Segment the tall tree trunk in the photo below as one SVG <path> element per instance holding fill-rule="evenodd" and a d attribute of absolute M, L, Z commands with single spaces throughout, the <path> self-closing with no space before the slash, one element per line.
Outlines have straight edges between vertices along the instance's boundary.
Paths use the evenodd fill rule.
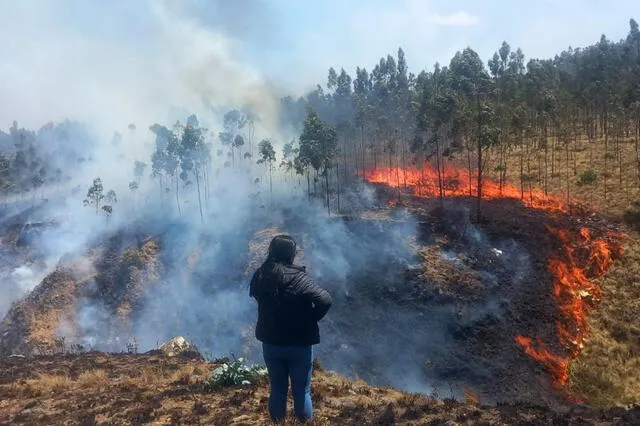
<path fill-rule="evenodd" d="M 400 190 L 401 186 L 400 182 L 399 169 L 401 168 L 397 167 L 395 168 L 396 172 L 396 178 L 397 182 L 398 194 L 400 194 Z"/>
<path fill-rule="evenodd" d="M 527 159 L 526 163 L 527 169 L 527 175 L 528 187 L 530 198 L 530 202 L 534 201 L 533 200 L 532 193 L 532 183 L 533 179 L 531 171 L 531 151 L 535 149 L 535 147 L 530 147 L 528 143 L 527 146 Z"/>
<path fill-rule="evenodd" d="M 469 145 L 470 143 L 467 138 L 467 145 L 466 143 L 467 148 L 467 152 L 468 172 L 468 179 L 469 193 L 469 197 L 473 197 L 472 190 L 472 175 L 471 154 L 471 148 Z"/>
<path fill-rule="evenodd" d="M 404 137 L 402 139 L 402 160 L 403 178 L 405 190 L 407 189 L 407 181 L 406 177 L 407 175 L 406 164 L 405 153 L 406 149 Z"/>
<path fill-rule="evenodd" d="M 340 206 L 340 185 L 339 166 L 336 162 L 336 177 L 337 197 L 337 212 L 339 215 L 341 211 Z M 343 168 L 346 169 L 346 162 Z"/>
<path fill-rule="evenodd" d="M 175 181 L 176 187 L 175 191 L 176 195 L 176 201 L 179 214 L 180 217 L 181 215 L 181 209 L 179 195 L 179 176 L 177 172 L 176 171 Z"/>
<path fill-rule="evenodd" d="M 437 131 L 435 135 L 436 149 L 436 161 L 438 181 L 439 193 L 439 197 L 442 204 L 444 197 L 444 189 L 442 173 L 441 165 L 439 135 Z"/>
<path fill-rule="evenodd" d="M 521 196 L 521 200 L 524 200 L 524 143 L 521 139 L 520 154 L 520 178 Z"/>
<path fill-rule="evenodd" d="M 326 199 L 328 214 L 330 215 L 331 213 L 330 208 L 329 189 L 329 182 L 328 178 L 329 174 L 328 171 L 328 167 L 325 167 L 325 172 L 324 170 L 325 177 L 326 195 Z"/>
<path fill-rule="evenodd" d="M 548 159 L 549 141 L 548 136 L 547 127 L 545 124 L 543 134 L 544 132 L 544 190 L 545 196 L 548 192 Z"/>
<path fill-rule="evenodd" d="M 318 170 L 316 169 L 315 171 L 313 185 L 313 193 L 314 197 L 317 197 L 317 183 L 319 179 L 318 178 Z"/>
<path fill-rule="evenodd" d="M 482 148 L 481 123 L 480 116 L 480 103 L 478 98 L 476 101 L 478 109 L 477 124 L 477 190 L 477 200 L 476 221 L 479 223 L 481 219 L 481 209 L 482 187 L 482 178 L 483 166 L 482 157 L 483 153 Z"/>
<path fill-rule="evenodd" d="M 273 162 L 269 161 L 269 170 L 270 188 L 270 204 L 272 208 L 273 206 L 273 202 L 272 183 L 272 163 Z"/>
<path fill-rule="evenodd" d="M 423 194 L 423 187 L 425 183 L 425 179 L 424 172 L 426 160 L 423 153 L 423 155 L 421 158 L 421 166 L 420 168 L 421 176 L 419 184 L 419 195 L 422 196 Z"/>
<path fill-rule="evenodd" d="M 393 174 L 392 165 L 391 150 L 389 147 L 388 152 L 388 156 L 389 168 L 388 172 L 389 186 L 392 187 L 393 187 L 392 182 L 392 172 Z"/>
<path fill-rule="evenodd" d="M 211 195 L 210 192 L 210 173 L 211 172 L 207 171 L 205 176 L 206 182 L 205 180 L 206 186 L 206 190 L 207 200 L 209 200 Z M 209 165 L 210 167 L 210 164 Z"/>
<path fill-rule="evenodd" d="M 477 165 L 478 168 L 477 173 L 477 208 L 476 221 L 479 223 L 481 219 L 481 209 L 482 187 L 482 170 L 483 172 L 482 156 L 483 154 L 481 140 L 478 136 L 477 149 L 478 162 Z"/>
<path fill-rule="evenodd" d="M 343 154 L 343 162 L 345 171 L 344 175 L 344 179 L 346 183 L 347 177 L 346 173 L 347 163 L 347 149 L 348 143 L 349 141 L 345 139 L 343 146 L 342 152 Z M 338 181 L 340 178 L 337 167 L 337 172 L 336 176 Z M 339 161 L 335 162 L 338 163 L 338 162 Z"/>
<path fill-rule="evenodd" d="M 374 142 L 372 144 L 373 155 L 374 161 L 374 171 L 377 170 L 377 145 L 374 140 Z"/>
<path fill-rule="evenodd" d="M 607 186 L 608 164 L 608 132 L 606 129 L 606 112 L 602 118 L 604 130 L 604 171 L 603 175 L 604 179 L 604 199 L 607 200 Z"/>
<path fill-rule="evenodd" d="M 361 147 L 362 161 L 362 165 L 363 177 L 366 172 L 366 160 L 365 155 L 366 157 L 365 140 L 365 128 L 364 123 L 361 128 Z"/>
<path fill-rule="evenodd" d="M 618 158 L 619 174 L 619 184 L 621 188 L 623 184 L 622 173 L 622 157 L 620 149 L 620 134 L 622 130 L 619 127 L 616 132 L 616 154 Z"/>
<path fill-rule="evenodd" d="M 200 186 L 199 171 L 198 167 L 195 167 L 195 171 L 197 187 L 198 202 L 199 206 L 199 210 L 201 218 L 201 222 L 203 223 L 204 222 L 204 218 L 203 213 L 201 195 Z"/>
<path fill-rule="evenodd" d="M 551 139 L 552 140 L 551 155 L 551 179 L 554 179 L 555 171 L 555 166 L 556 158 L 555 154 L 557 143 L 558 136 L 558 132 L 556 128 L 555 136 L 554 134 Z"/>
<path fill-rule="evenodd" d="M 569 164 L 570 158 L 569 148 L 570 144 L 570 140 L 568 139 L 565 141 L 566 161 L 566 187 L 567 201 L 567 205 L 570 206 L 570 168 Z M 571 137 L 567 136 L 567 138 Z"/>
<path fill-rule="evenodd" d="M 577 129 L 574 133 L 573 142 L 574 140 L 573 149 L 573 176 L 577 176 L 578 172 L 577 171 L 577 161 L 578 143 L 578 139 L 579 137 Z"/>

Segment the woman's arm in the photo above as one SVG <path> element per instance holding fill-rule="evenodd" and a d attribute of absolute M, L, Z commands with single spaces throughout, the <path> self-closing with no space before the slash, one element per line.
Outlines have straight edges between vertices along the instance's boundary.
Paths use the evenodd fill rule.
<path fill-rule="evenodd" d="M 313 307 L 314 317 L 317 321 L 321 320 L 328 312 L 332 304 L 332 297 L 327 291 L 315 283 L 310 277 L 303 273 L 300 278 L 298 285 L 298 289 L 300 295 L 311 302 Z"/>

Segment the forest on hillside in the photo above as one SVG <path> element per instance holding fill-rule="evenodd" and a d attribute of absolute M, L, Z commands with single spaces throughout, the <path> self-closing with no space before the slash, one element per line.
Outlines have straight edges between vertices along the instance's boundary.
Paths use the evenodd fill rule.
<path fill-rule="evenodd" d="M 301 136 L 291 141 L 255 140 L 255 123 L 260 120 L 259 112 L 243 105 L 224 114 L 222 131 L 216 132 L 201 128 L 195 115 L 170 127 L 155 123 L 148 128 L 155 137 L 155 150 L 148 162 L 138 161 L 131 167 L 134 178 L 128 188 L 136 192 L 142 175 L 148 173 L 159 182 L 160 198 L 172 191 L 180 211 L 180 191 L 188 187 L 198 198 L 201 217 L 203 200 L 208 199 L 213 158 L 222 158 L 221 167 L 249 170 L 260 165 L 256 173 L 247 173 L 252 181 L 258 172 L 266 175 L 271 189 L 274 179 L 291 179 L 297 173 L 299 186 L 308 194 L 322 199 L 329 211 L 340 211 L 340 192 L 369 170 L 431 166 L 437 173 L 436 184 L 442 197 L 450 183 L 444 169 L 452 160 L 467 168 L 469 195 L 481 198 L 485 176 L 489 175 L 503 185 L 508 181 L 519 185 L 522 197 L 535 186 L 550 192 L 552 181 L 562 180 L 567 199 L 571 200 L 571 187 L 604 179 L 604 199 L 618 170 L 621 186 L 623 169 L 634 165 L 633 189 L 640 190 L 640 32 L 637 21 L 630 19 L 627 38 L 613 42 L 603 35 L 597 43 L 583 48 L 569 48 L 550 59 L 526 59 L 523 51 L 504 42 L 486 63 L 470 47 L 456 53 L 448 65 L 435 64 L 432 70 L 411 73 L 403 50 L 383 58 L 370 70 L 358 67 L 353 78 L 345 69 L 329 68 L 327 82 L 301 98 L 283 97 L 280 103 L 281 127 Z M 41 186 L 70 180 L 72 165 L 92 160 L 79 153 L 77 133 L 87 146 L 92 144 L 78 123 L 47 124 L 35 133 L 13 124 L 8 134 L 0 135 L 3 153 L 0 157 L 0 185 L 3 195 L 36 192 Z M 576 153 L 588 151 L 589 165 L 579 169 Z M 117 145 L 124 139 L 116 131 L 111 144 Z M 562 164 L 564 172 L 561 176 L 557 165 Z M 620 148 L 625 143 L 633 149 Z"/>
<path fill-rule="evenodd" d="M 588 184 L 599 177 L 594 169 L 578 170 L 575 152 L 588 150 L 590 167 L 597 158 L 604 160 L 603 180 L 612 177 L 615 165 L 622 174 L 621 141 L 634 139 L 635 189 L 640 186 L 640 33 L 636 20 L 630 19 L 627 38 L 615 42 L 603 35 L 597 43 L 583 48 L 570 48 L 549 59 L 525 59 L 524 52 L 504 41 L 486 64 L 471 47 L 457 52 L 448 65 L 435 64 L 433 70 L 423 70 L 416 75 L 410 72 L 403 50 L 380 60 L 371 71 L 358 67 L 354 79 L 346 70 L 330 68 L 325 85 L 298 99 L 282 98 L 283 124 L 292 123 L 304 134 L 302 123 L 309 107 L 337 131 L 338 160 L 326 162 L 328 167 L 342 163 L 360 172 L 381 167 L 406 167 L 427 162 L 438 172 L 437 184 L 441 195 L 446 185 L 444 170 L 446 162 L 454 157 L 463 162 L 477 181 L 473 195 L 481 196 L 483 175 L 490 171 L 502 187 L 515 164 L 522 198 L 526 189 L 538 185 L 547 193 L 552 178 L 557 178 L 556 164 L 563 160 L 565 169 L 573 172 L 564 176 L 566 195 L 569 199 L 573 176 L 581 184 Z M 603 149 L 597 149 L 596 141 L 604 141 Z M 303 150 L 304 142 L 301 138 L 298 149 Z M 534 161 L 537 171 L 531 173 Z M 604 199 L 608 197 L 604 183 Z"/>

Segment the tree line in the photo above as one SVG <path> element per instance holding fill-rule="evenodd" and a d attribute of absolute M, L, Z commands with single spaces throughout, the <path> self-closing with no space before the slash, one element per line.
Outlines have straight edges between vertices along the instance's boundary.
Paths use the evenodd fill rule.
<path fill-rule="evenodd" d="M 322 199 L 328 211 L 341 211 L 341 191 L 372 169 L 420 167 L 427 162 L 438 174 L 434 182 L 441 197 L 447 196 L 449 183 L 444 169 L 453 158 L 469 169 L 468 194 L 478 199 L 478 218 L 485 174 L 496 176 L 501 188 L 515 172 L 523 199 L 538 184 L 547 193 L 552 179 L 557 179 L 559 160 L 565 165 L 566 194 L 569 199 L 572 176 L 579 176 L 579 183 L 589 184 L 600 177 L 591 168 L 579 175 L 575 152 L 589 150 L 589 163 L 604 160 L 605 198 L 610 169 L 617 164 L 622 185 L 623 142 L 633 141 L 636 187 L 640 188 L 640 33 L 637 22 L 631 18 L 627 37 L 614 43 L 603 35 L 597 43 L 583 48 L 570 48 L 549 59 L 526 59 L 523 51 L 503 42 L 486 64 L 471 47 L 455 53 L 448 65 L 435 64 L 433 69 L 410 73 L 403 49 L 380 59 L 371 70 L 357 66 L 354 79 L 346 70 L 330 68 L 326 82 L 301 98 L 286 97 L 280 100 L 281 126 L 300 136 L 282 145 L 269 138 L 256 141 L 255 128 L 260 116 L 248 106 L 225 112 L 221 131 L 214 133 L 202 127 L 194 114 L 170 128 L 156 123 L 149 127 L 156 140 L 149 167 L 144 161 L 135 161 L 129 189 L 135 195 L 147 172 L 156 181 L 160 203 L 175 203 L 179 215 L 187 195 L 196 198 L 202 220 L 211 195 L 211 182 L 220 170 L 213 170 L 213 157 L 222 158 L 221 165 L 250 175 L 255 166 L 264 167 L 272 194 L 274 177 L 306 186 L 307 197 Z M 40 155 L 34 146 L 45 146 L 44 140 L 71 141 L 68 130 L 52 125 L 36 133 L 18 129 L 16 122 L 8 135 L 0 134 L 0 144 L 8 138 L 17 149 L 0 158 L 0 186 L 4 192 L 33 190 L 47 182 L 58 182 L 67 179 L 64 167 L 51 170 L 48 159 L 55 150 Z M 76 152 L 72 162 L 89 161 Z M 596 152 L 596 141 L 604 142 L 604 149 Z M 115 134 L 113 143 L 117 145 L 122 138 Z M 278 145 L 283 146 L 281 153 L 275 152 Z"/>
<path fill-rule="evenodd" d="M 0 195 L 5 204 L 11 196 L 16 199 L 23 198 L 28 192 L 34 198 L 38 195 L 46 184 L 51 185 L 59 190 L 61 186 L 71 181 L 73 172 L 79 166 L 94 161 L 91 157 L 83 153 L 90 150 L 95 144 L 86 128 L 80 123 L 67 121 L 59 123 L 48 123 L 36 131 L 26 129 L 14 121 L 10 127 L 8 133 L 0 132 Z"/>
<path fill-rule="evenodd" d="M 451 158 L 464 159 L 469 171 L 469 192 L 478 198 L 478 216 L 484 176 L 487 171 L 489 156 L 501 188 L 507 179 L 509 168 L 517 164 L 522 198 L 535 182 L 547 193 L 551 178 L 557 177 L 556 167 L 559 161 L 566 163 L 566 197 L 570 198 L 571 175 L 579 175 L 574 153 L 588 148 L 590 165 L 598 158 L 604 160 L 605 200 L 610 169 L 617 161 L 622 185 L 622 140 L 633 138 L 634 146 L 636 186 L 640 186 L 640 34 L 637 22 L 631 18 L 627 37 L 614 43 L 603 35 L 597 43 L 583 48 L 570 48 L 549 59 L 526 59 L 523 51 L 504 42 L 486 64 L 473 49 L 467 48 L 455 54 L 448 65 L 435 64 L 432 70 L 424 70 L 417 74 L 409 73 L 404 50 L 380 59 L 370 72 L 357 66 L 354 79 L 344 70 L 329 69 L 327 82 L 301 98 L 285 97 L 281 101 L 283 123 L 305 135 L 309 124 L 305 114 L 310 107 L 335 131 L 337 142 L 336 155 L 322 169 L 342 165 L 345 174 L 339 180 L 348 181 L 350 177 L 380 167 L 402 167 L 429 163 L 437 171 L 440 196 L 446 195 L 445 166 Z M 597 177 L 590 168 L 580 176 L 580 183 L 590 183 Z M 594 152 L 596 140 L 604 142 L 604 152 Z M 533 162 L 537 162 L 538 175 L 531 172 Z M 303 151 L 304 138 L 300 137 L 298 150 Z M 348 174 L 347 168 L 357 173 Z"/>

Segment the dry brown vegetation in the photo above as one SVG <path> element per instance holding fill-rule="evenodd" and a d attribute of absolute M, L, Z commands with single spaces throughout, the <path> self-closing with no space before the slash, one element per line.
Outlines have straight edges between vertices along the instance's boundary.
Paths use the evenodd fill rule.
<path fill-rule="evenodd" d="M 531 149 L 524 156 L 524 164 L 525 197 L 529 188 L 540 188 L 565 201 L 584 203 L 613 220 L 621 220 L 626 210 L 633 201 L 640 199 L 640 169 L 636 163 L 635 141 L 630 138 L 620 138 L 619 142 L 609 141 L 607 151 L 602 139 L 589 141 L 585 138 L 579 138 L 576 143 L 569 143 L 568 160 L 566 146 L 550 137 L 550 145 L 546 155 L 543 149 L 535 150 Z M 520 151 L 514 147 L 507 160 L 506 182 L 520 186 Z M 486 168 L 488 177 L 498 181 L 499 174 L 495 169 L 498 164 L 493 164 L 500 155 L 495 152 L 490 155 Z M 595 172 L 595 180 L 591 183 L 580 183 L 581 174 L 589 171 Z"/>
<path fill-rule="evenodd" d="M 130 314 L 136 310 L 139 300 L 147 286 L 153 285 L 161 277 L 158 256 L 160 247 L 154 239 L 150 238 L 138 244 L 131 242 L 128 249 L 121 252 L 122 237 L 116 233 L 104 246 L 90 248 L 83 255 L 64 260 L 25 298 L 15 303 L 0 324 L 0 354 L 18 353 L 25 354 L 41 354 L 62 352 L 69 349 L 59 335 L 60 328 L 65 328 L 68 334 L 73 334 L 75 329 L 75 317 L 78 301 L 97 297 L 113 308 L 124 327 L 127 323 Z M 128 291 L 120 291 L 123 284 Z"/>
<path fill-rule="evenodd" d="M 30 359 L 13 357 L 0 359 L 0 423 L 16 425 L 48 424 L 85 425 L 176 424 L 237 425 L 269 425 L 266 409 L 268 385 L 211 389 L 203 384 L 215 364 L 184 357 L 168 358 L 159 354 L 133 355 L 108 355 L 97 352 L 71 356 L 43 356 Z M 632 424 L 640 420 L 640 409 L 602 411 L 579 407 L 561 414 L 543 408 L 520 404 L 482 407 L 471 389 L 467 404 L 448 399 L 439 401 L 415 394 L 409 394 L 392 389 L 372 387 L 361 381 L 350 381 L 334 373 L 316 369 L 312 389 L 316 416 L 311 425 L 344 425 L 531 424 Z M 285 424 L 297 424 L 292 419 Z"/>

